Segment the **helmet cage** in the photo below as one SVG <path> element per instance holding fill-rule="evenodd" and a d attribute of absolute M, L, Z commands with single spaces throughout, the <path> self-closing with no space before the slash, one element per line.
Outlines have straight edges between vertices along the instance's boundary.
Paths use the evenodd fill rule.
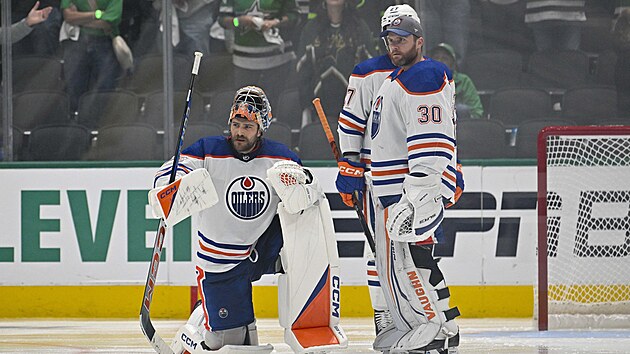
<path fill-rule="evenodd" d="M 228 121 L 228 125 L 234 117 L 243 118 L 257 123 L 262 131 L 265 132 L 270 126 L 272 117 L 270 104 L 264 92 L 261 88 L 254 86 L 247 86 L 238 90 L 235 96 Z"/>

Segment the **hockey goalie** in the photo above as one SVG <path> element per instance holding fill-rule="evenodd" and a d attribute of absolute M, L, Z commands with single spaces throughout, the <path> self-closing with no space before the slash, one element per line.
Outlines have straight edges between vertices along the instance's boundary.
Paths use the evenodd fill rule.
<path fill-rule="evenodd" d="M 259 345 L 252 300 L 252 283 L 265 274 L 280 274 L 278 289 L 280 325 L 285 329 L 285 342 L 297 353 L 325 352 L 347 346 L 347 339 L 339 324 L 339 262 L 329 205 L 315 178 L 302 164 L 296 154 L 282 144 L 264 138 L 264 133 L 271 123 L 271 108 L 263 91 L 259 87 L 249 86 L 237 90 L 228 123 L 230 135 L 203 138 L 183 150 L 177 170 L 178 180 L 166 186 L 165 179 L 170 173 L 172 162 L 166 162 L 156 175 L 154 190 L 150 192 L 150 204 L 157 217 L 162 217 L 169 226 L 192 214 L 195 243 L 197 283 L 201 293 L 201 304 L 196 307 L 185 325 L 180 328 L 170 346 L 174 353 L 269 353 L 274 349 L 270 344 Z"/>

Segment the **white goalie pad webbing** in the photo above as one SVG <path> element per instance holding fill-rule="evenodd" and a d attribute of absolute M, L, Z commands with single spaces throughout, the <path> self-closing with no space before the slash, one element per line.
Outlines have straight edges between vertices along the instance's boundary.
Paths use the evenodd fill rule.
<path fill-rule="evenodd" d="M 308 170 L 293 161 L 279 161 L 267 170 L 267 179 L 271 184 L 285 206 L 286 211 L 293 214 L 301 211 L 314 205 L 319 199 L 322 193 L 317 180 Z"/>
<path fill-rule="evenodd" d="M 322 198 L 318 204 L 306 209 L 302 213 L 292 214 L 287 211 L 283 203 L 278 204 L 278 209 L 283 235 L 284 244 L 281 253 L 281 260 L 285 274 L 280 275 L 278 284 L 279 318 L 280 324 L 285 330 L 284 340 L 296 353 L 319 352 L 347 347 L 347 337 L 339 324 L 340 312 L 340 289 L 339 260 L 330 207 L 326 199 Z"/>
<path fill-rule="evenodd" d="M 218 202 L 218 196 L 215 188 L 209 173 L 206 169 L 197 169 L 170 184 L 152 189 L 148 195 L 149 204 L 151 205 L 153 214 L 156 218 L 162 218 L 168 227 L 172 226 L 183 220 L 189 216 L 212 206 Z"/>

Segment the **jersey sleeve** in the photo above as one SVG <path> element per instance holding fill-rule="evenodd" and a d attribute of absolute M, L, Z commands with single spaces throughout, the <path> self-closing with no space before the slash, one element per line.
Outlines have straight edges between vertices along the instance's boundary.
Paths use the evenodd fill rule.
<path fill-rule="evenodd" d="M 365 76 L 357 75 L 353 72 L 349 79 L 349 82 L 344 101 L 344 106 L 340 114 L 338 124 L 339 146 L 342 153 L 352 152 L 359 154 L 363 145 L 363 140 L 370 108 L 370 102 L 372 94 L 365 83 L 366 79 Z"/>
<path fill-rule="evenodd" d="M 204 168 L 204 159 L 205 155 L 203 152 L 203 145 L 201 140 L 183 150 L 176 168 L 176 179 L 180 178 L 185 175 L 196 169 Z M 168 184 L 173 165 L 173 157 L 162 165 L 156 173 L 153 183 L 153 187 L 163 186 Z"/>

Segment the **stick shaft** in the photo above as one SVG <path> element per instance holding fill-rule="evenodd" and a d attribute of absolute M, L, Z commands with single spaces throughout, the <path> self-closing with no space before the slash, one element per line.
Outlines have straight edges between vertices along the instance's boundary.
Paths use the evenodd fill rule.
<path fill-rule="evenodd" d="M 315 107 L 316 111 L 325 133 L 327 139 L 331 147 L 336 161 L 339 161 L 342 157 L 339 149 L 337 145 L 333 134 L 331 130 L 327 119 L 319 98 L 315 98 L 312 102 Z M 375 254 L 375 242 L 373 236 L 372 236 L 358 200 L 357 194 L 355 192 L 352 197 L 353 205 L 369 246 L 373 254 Z"/>
<path fill-rule="evenodd" d="M 152 256 L 144 291 L 144 295 L 141 307 L 140 316 L 140 320 L 142 331 L 157 353 L 173 354 L 172 350 L 156 332 L 150 318 L 150 307 L 156 283 L 158 269 L 164 240 L 166 232 L 166 226 L 163 219 L 161 218 L 156 234 Z M 177 147 L 173 160 L 171 172 L 169 178 L 169 184 L 175 181 L 179 161 L 183 145 L 186 128 L 189 116 L 195 79 L 198 73 L 198 69 L 202 54 L 196 51 L 185 106 L 179 131 Z"/>

